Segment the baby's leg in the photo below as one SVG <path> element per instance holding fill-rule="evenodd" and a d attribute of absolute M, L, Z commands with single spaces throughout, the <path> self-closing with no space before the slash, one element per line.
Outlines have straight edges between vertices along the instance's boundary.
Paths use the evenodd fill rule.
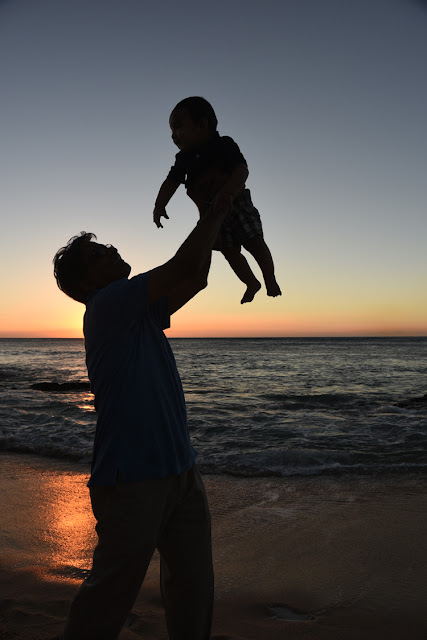
<path fill-rule="evenodd" d="M 244 246 L 253 256 L 259 265 L 262 271 L 268 295 L 274 297 L 281 295 L 281 291 L 275 277 L 273 260 L 269 249 L 262 235 L 257 235 L 246 242 Z"/>
<path fill-rule="evenodd" d="M 223 249 L 222 253 L 229 263 L 231 267 L 238 277 L 247 287 L 245 294 L 241 300 L 241 304 L 247 303 L 252 301 L 255 295 L 262 286 L 253 273 L 246 259 L 242 254 L 239 247 L 230 247 L 232 248 Z"/>

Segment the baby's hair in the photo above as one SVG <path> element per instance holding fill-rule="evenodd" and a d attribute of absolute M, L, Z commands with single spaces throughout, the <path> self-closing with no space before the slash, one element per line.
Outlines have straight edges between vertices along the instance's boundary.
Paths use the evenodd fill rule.
<path fill-rule="evenodd" d="M 187 109 L 193 122 L 199 122 L 203 117 L 207 117 L 208 127 L 211 130 L 216 131 L 218 122 L 215 112 L 211 104 L 205 99 L 203 97 L 193 96 L 184 99 L 177 104 L 173 110 L 174 112 L 180 109 Z"/>

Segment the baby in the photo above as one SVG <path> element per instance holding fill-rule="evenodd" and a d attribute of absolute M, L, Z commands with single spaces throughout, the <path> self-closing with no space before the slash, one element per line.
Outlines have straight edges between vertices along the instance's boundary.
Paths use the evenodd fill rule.
<path fill-rule="evenodd" d="M 264 239 L 259 213 L 251 201 L 250 191 L 244 187 L 249 173 L 247 164 L 237 144 L 228 136 L 221 137 L 217 131 L 217 119 L 211 104 L 201 97 L 189 97 L 178 103 L 171 113 L 169 121 L 173 141 L 179 149 L 174 165 L 160 188 L 155 204 L 153 218 L 157 227 L 162 227 L 161 218 L 169 219 L 165 208 L 181 183 L 185 184 L 188 196 L 194 201 L 202 217 L 210 205 L 228 211 L 219 233 L 214 249 L 221 251 L 233 270 L 246 287 L 241 303 L 251 302 L 261 286 L 240 250 L 242 246 L 253 256 L 261 269 L 268 296 L 274 297 L 282 294 L 275 277 L 273 260 L 269 249 Z"/>

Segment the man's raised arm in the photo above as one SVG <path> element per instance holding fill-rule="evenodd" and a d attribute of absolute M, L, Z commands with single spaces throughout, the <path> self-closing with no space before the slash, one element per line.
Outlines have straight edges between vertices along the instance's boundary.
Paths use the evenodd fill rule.
<path fill-rule="evenodd" d="M 210 264 L 211 251 L 219 231 L 222 222 L 231 205 L 231 201 L 209 209 L 177 251 L 172 259 L 151 271 L 149 275 L 149 302 L 152 303 L 166 295 L 169 295 L 169 310 L 171 314 L 182 306 L 198 292 L 205 287 Z"/>

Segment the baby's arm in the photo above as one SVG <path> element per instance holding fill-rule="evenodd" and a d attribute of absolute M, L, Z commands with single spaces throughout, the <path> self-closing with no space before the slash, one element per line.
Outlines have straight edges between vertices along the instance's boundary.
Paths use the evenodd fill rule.
<path fill-rule="evenodd" d="M 153 220 L 159 229 L 164 227 L 161 223 L 161 217 L 169 218 L 166 212 L 166 207 L 172 197 L 175 193 L 178 188 L 180 183 L 174 180 L 167 178 L 161 186 L 155 202 L 155 206 L 153 214 Z"/>
<path fill-rule="evenodd" d="M 248 177 L 249 171 L 246 163 L 242 162 L 235 166 L 230 175 L 226 180 L 217 193 L 213 205 L 221 211 L 225 208 L 226 210 L 230 209 L 235 198 L 243 188 Z"/>

